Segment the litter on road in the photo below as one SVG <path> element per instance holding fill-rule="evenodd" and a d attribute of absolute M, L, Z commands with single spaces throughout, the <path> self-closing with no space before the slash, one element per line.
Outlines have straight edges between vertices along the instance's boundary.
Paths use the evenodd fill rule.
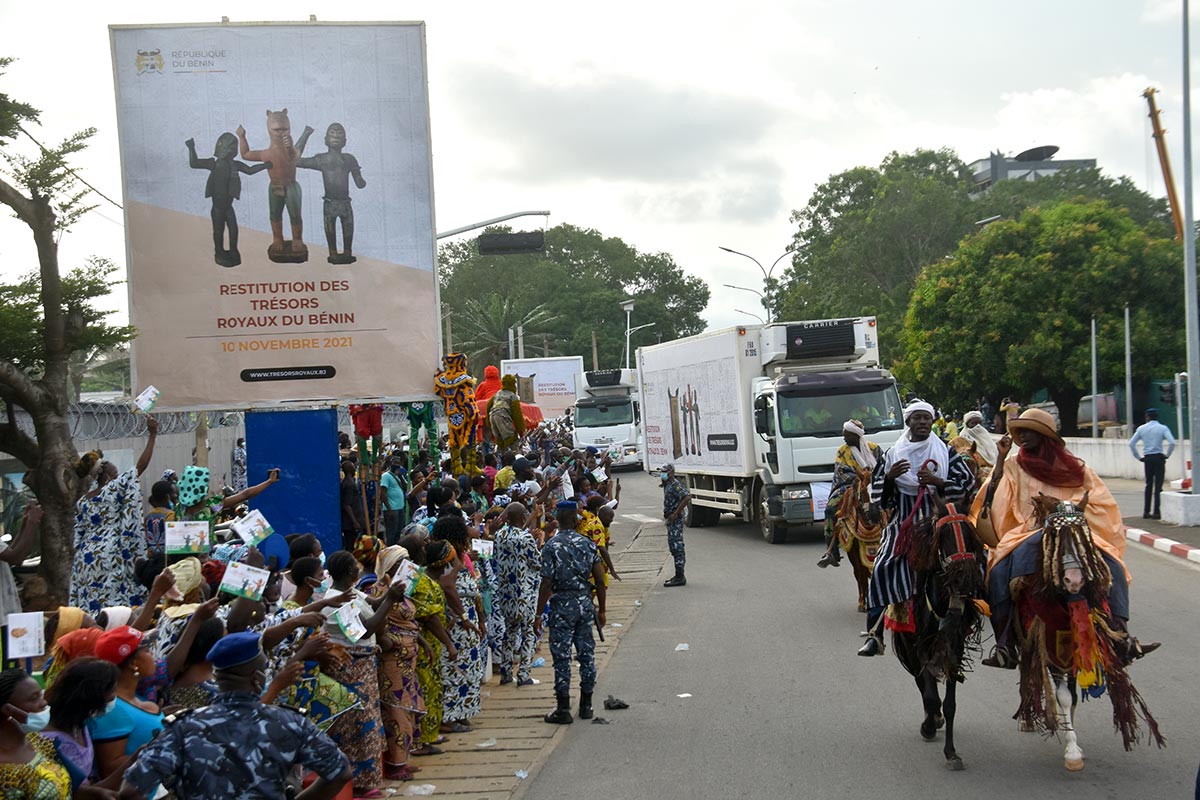
<path fill-rule="evenodd" d="M 691 698 L 693 695 L 690 693 L 681 693 L 676 695 L 679 698 Z"/>
<path fill-rule="evenodd" d="M 436 786 L 432 784 L 420 784 L 408 787 L 407 791 L 404 793 L 408 796 L 428 796 L 433 795 L 436 790 Z"/>
<path fill-rule="evenodd" d="M 687 651 L 690 649 L 688 643 L 681 643 L 676 646 L 675 650 L 676 652 L 683 651 Z"/>
<path fill-rule="evenodd" d="M 483 741 L 477 744 L 477 748 L 488 748 L 493 747 L 497 745 L 497 741 L 494 737 Z"/>
<path fill-rule="evenodd" d="M 625 702 L 617 698 L 610 694 L 603 703 L 605 710 L 615 710 L 628 709 L 629 705 Z"/>
<path fill-rule="evenodd" d="M 527 778 L 529 774 L 527 770 L 516 770 L 515 775 L 518 779 L 523 780 Z"/>

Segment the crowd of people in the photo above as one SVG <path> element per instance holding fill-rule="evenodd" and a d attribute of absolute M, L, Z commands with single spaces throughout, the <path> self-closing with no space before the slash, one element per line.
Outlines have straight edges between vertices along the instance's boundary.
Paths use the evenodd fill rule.
<path fill-rule="evenodd" d="M 166 472 L 143 500 L 140 480 L 154 452 L 157 427 L 150 418 L 146 448 L 134 467 L 122 474 L 97 451 L 82 456 L 76 472 L 91 485 L 78 502 L 71 603 L 45 615 L 46 663 L 0 673 L 0 796 L 22 798 L 154 797 L 161 789 L 186 797 L 246 796 L 328 798 L 351 786 L 355 797 L 381 796 L 384 780 L 413 780 L 421 757 L 439 754 L 447 738 L 475 731 L 488 679 L 523 687 L 539 683 L 532 673 L 539 644 L 546 637 L 554 664 L 556 704 L 546 721 L 570 723 L 571 653 L 580 659 L 580 717 L 589 718 L 595 677 L 591 630 L 604 624 L 606 584 L 619 578 L 607 549 L 620 490 L 607 453 L 566 447 L 550 424 L 532 430 L 508 450 L 493 449 L 457 476 L 425 452 L 413 457 L 397 446 L 384 450 L 380 480 L 363 483 L 355 448 L 343 448 L 342 548 L 327 554 L 314 533 L 276 534 L 253 547 L 226 527 L 246 511 L 246 502 L 279 481 L 278 469 L 239 490 L 214 491 L 207 468 L 194 465 Z M 208 552 L 168 555 L 164 544 L 169 522 L 204 522 L 210 530 Z M 24 558 L 41 512 L 31 503 L 21 531 L 0 555 L 0 596 L 6 590 L 6 562 Z M 266 570 L 261 595 L 220 589 L 233 565 Z M 379 518 L 372 513 L 366 490 L 379 492 Z"/>
<path fill-rule="evenodd" d="M 903 627 L 907 607 L 916 593 L 916 576 L 899 542 L 910 535 L 916 522 L 934 515 L 939 505 L 952 504 L 975 525 L 988 553 L 986 572 L 989 604 L 996 645 L 982 664 L 1014 670 L 1019 660 L 1012 625 L 1010 582 L 1031 573 L 1040 561 L 1039 526 L 1032 500 L 1040 494 L 1082 506 L 1096 543 L 1113 576 L 1108 595 L 1112 628 L 1122 634 L 1121 656 L 1128 663 L 1156 649 L 1160 643 L 1142 643 L 1128 633 L 1130 576 L 1123 559 L 1126 542 L 1124 525 L 1116 500 L 1097 473 L 1069 451 L 1051 414 L 1034 407 L 1005 419 L 1005 433 L 998 438 L 984 427 L 980 410 L 966 413 L 959 431 L 930 404 L 915 398 L 904 408 L 905 433 L 887 452 L 865 439 L 863 426 L 855 419 L 843 424 L 844 443 L 838 451 L 826 525 L 828 547 L 817 565 L 824 567 L 839 565 L 842 550 L 861 546 L 870 576 L 864 607 L 868 618 L 860 656 L 875 656 L 883 654 L 885 621 Z"/>

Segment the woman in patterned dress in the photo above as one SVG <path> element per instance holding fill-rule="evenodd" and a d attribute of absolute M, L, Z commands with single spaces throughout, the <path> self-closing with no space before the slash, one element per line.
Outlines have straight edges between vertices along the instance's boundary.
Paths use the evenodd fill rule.
<path fill-rule="evenodd" d="M 443 647 L 456 658 L 457 651 L 446 629 L 446 598 L 439 584 L 432 576 L 445 569 L 455 555 L 453 548 L 445 542 L 430 542 L 425 527 L 418 522 L 406 527 L 407 533 L 401 538 L 401 546 L 408 550 L 414 561 L 423 567 L 419 574 L 411 598 L 414 605 L 414 616 L 421 625 L 421 632 L 429 648 L 419 654 L 416 666 L 418 680 L 426 711 L 420 722 L 420 746 L 410 752 L 413 756 L 436 755 L 442 752 L 436 745 L 441 741 L 439 730 L 443 712 L 443 687 L 440 663 Z"/>
<path fill-rule="evenodd" d="M 444 690 L 442 732 L 447 733 L 462 733 L 471 731 L 470 720 L 480 713 L 480 696 L 485 666 L 485 652 L 481 644 L 485 636 L 485 629 L 482 623 L 482 602 L 477 577 L 467 551 L 469 547 L 468 530 L 460 515 L 449 514 L 439 518 L 434 527 L 433 538 L 447 541 L 460 555 L 451 562 L 452 569 L 441 577 L 440 581 L 448 596 L 448 603 L 457 615 L 456 621 L 450 628 L 450 637 L 457 650 L 457 658 L 450 658 L 448 653 L 442 656 L 442 670 Z"/>
<path fill-rule="evenodd" d="M 157 436 L 158 424 L 154 418 L 147 417 L 148 440 L 135 468 L 121 473 L 96 450 L 81 457 L 74 470 L 86 482 L 95 481 L 95 486 L 77 501 L 74 534 L 74 555 L 70 603 L 95 617 L 104 607 L 120 605 L 139 605 L 142 601 L 142 589 L 134 574 L 134 563 L 148 554 L 143 530 L 142 501 L 138 479 L 151 461 Z"/>
<path fill-rule="evenodd" d="M 429 658 L 429 646 L 420 635 L 420 626 L 415 617 L 416 606 L 408 597 L 392 606 L 384 627 L 377 637 L 381 649 L 379 677 L 379 687 L 386 743 L 384 770 L 385 779 L 410 780 L 415 772 L 407 764 L 417 727 L 417 719 L 424 715 L 426 707 L 421 693 L 417 671 L 417 654 L 423 648 Z M 375 565 L 375 574 L 380 578 L 370 593 L 373 598 L 381 597 L 395 581 L 395 575 L 408 556 L 408 551 L 400 546 L 389 546 L 381 552 Z"/>

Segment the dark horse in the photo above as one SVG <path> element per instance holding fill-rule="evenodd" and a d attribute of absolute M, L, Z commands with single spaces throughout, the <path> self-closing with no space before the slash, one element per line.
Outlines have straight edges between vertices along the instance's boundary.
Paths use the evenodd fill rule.
<path fill-rule="evenodd" d="M 1024 730 L 1061 733 L 1064 740 L 1064 766 L 1071 771 L 1083 770 L 1085 758 L 1072 723 L 1079 689 L 1092 698 L 1107 692 L 1113 707 L 1113 720 L 1127 750 L 1140 739 L 1139 716 L 1147 725 L 1150 740 L 1162 748 L 1164 741 L 1157 724 L 1129 678 L 1121 655 L 1129 635 L 1109 610 L 1108 594 L 1112 581 L 1110 569 L 1093 539 L 1085 514 L 1088 498 L 1086 493 L 1078 505 L 1041 494 L 1033 500 L 1042 535 L 1028 542 L 1039 549 L 1037 568 L 1032 574 L 1012 579 L 1011 586 L 1020 642 L 1020 706 L 1015 716 Z"/>
<path fill-rule="evenodd" d="M 953 504 L 947 506 L 937 499 L 935 516 L 923 518 L 915 524 L 906 554 L 916 576 L 916 593 L 900 616 L 908 618 L 897 622 L 889 619 L 895 651 L 904 668 L 913 676 L 922 696 L 925 714 L 919 733 L 927 741 L 935 740 L 937 729 L 945 725 L 944 755 L 948 769 L 961 770 L 965 765 L 955 749 L 953 736 L 957 685 L 969 670 L 971 653 L 978 651 L 982 624 L 982 613 L 975 601 L 985 596 L 983 568 L 985 557 L 983 548 L 968 517 L 957 512 Z M 946 683 L 944 700 L 939 695 L 938 681 Z"/>

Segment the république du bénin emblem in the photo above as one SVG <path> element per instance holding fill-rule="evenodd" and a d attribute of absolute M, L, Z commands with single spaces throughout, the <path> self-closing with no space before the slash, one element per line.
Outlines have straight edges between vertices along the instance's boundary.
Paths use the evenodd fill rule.
<path fill-rule="evenodd" d="M 153 50 L 137 50 L 136 62 L 137 74 L 153 73 L 162 74 L 164 70 L 164 60 L 160 49 Z"/>

